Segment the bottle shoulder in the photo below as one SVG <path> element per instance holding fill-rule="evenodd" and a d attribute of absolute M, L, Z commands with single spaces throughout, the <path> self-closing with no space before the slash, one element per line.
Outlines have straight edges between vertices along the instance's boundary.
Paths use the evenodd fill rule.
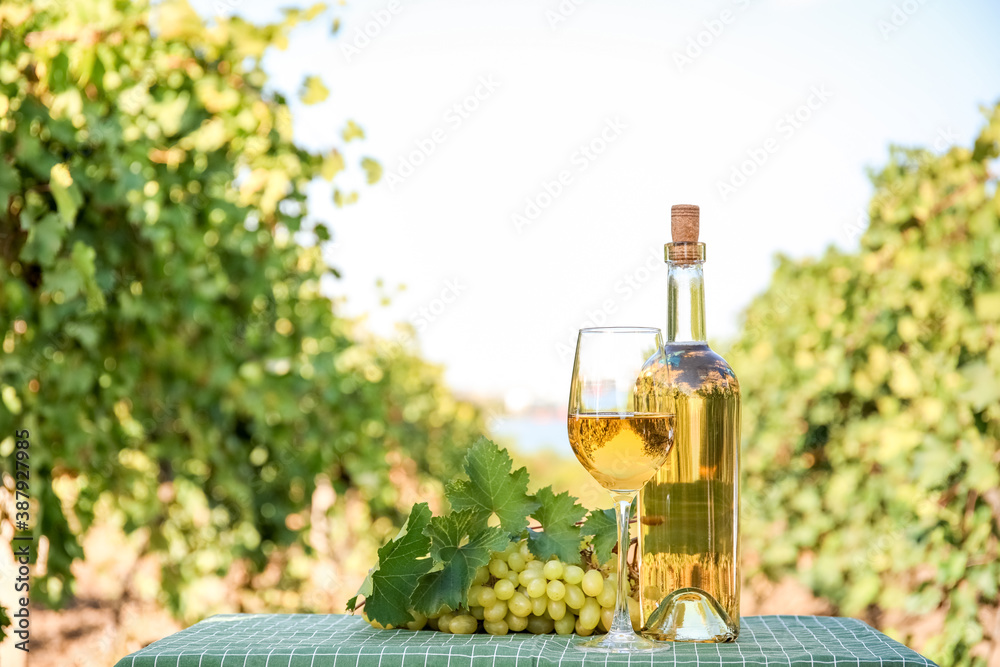
<path fill-rule="evenodd" d="M 675 383 L 702 391 L 722 391 L 739 395 L 740 391 L 738 378 L 732 368 L 724 358 L 709 347 L 708 343 L 667 343 L 663 349 L 663 363 L 670 371 Z"/>

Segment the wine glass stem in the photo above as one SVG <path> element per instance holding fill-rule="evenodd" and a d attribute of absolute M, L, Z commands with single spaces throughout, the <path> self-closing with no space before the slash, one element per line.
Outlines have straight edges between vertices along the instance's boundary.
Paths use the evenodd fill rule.
<path fill-rule="evenodd" d="M 630 544 L 629 524 L 631 509 L 631 503 L 635 495 L 627 496 L 616 495 L 614 497 L 618 531 L 618 569 L 616 607 L 610 632 L 614 634 L 623 633 L 630 634 L 634 633 L 631 620 L 626 590 L 626 584 L 628 576 L 628 552 Z"/>

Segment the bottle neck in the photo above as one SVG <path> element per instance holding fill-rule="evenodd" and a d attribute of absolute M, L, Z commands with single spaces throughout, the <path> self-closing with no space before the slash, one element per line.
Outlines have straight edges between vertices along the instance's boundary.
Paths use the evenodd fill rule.
<path fill-rule="evenodd" d="M 667 342 L 706 342 L 703 265 L 700 261 L 689 263 L 677 263 L 668 261 L 668 295 Z"/>

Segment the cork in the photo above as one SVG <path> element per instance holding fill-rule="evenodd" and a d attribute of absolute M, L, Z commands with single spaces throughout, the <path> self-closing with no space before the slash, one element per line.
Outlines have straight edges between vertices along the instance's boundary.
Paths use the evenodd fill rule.
<path fill-rule="evenodd" d="M 682 204 L 671 206 L 671 229 L 672 243 L 667 244 L 666 252 L 667 261 L 682 264 L 689 264 L 705 260 L 704 244 L 699 242 L 700 220 L 700 208 L 696 205 Z"/>
<path fill-rule="evenodd" d="M 700 214 L 699 207 L 695 205 L 680 204 L 671 206 L 671 229 L 672 241 L 675 243 L 697 243 L 699 239 L 699 220 Z"/>

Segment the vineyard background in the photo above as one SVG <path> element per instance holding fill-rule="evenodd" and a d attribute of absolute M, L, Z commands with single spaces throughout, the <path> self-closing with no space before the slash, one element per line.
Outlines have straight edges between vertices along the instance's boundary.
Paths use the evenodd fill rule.
<path fill-rule="evenodd" d="M 464 450 L 487 425 L 487 408 L 457 397 L 442 381 L 442 370 L 420 358 L 411 329 L 390 340 L 373 336 L 322 294 L 330 274 L 315 243 L 329 237 L 329 222 L 311 218 L 305 189 L 315 178 L 332 182 L 337 205 L 350 205 L 359 194 L 338 184 L 352 170 L 375 184 L 382 169 L 371 157 L 348 162 L 346 144 L 365 141 L 362 126 L 348 122 L 335 149 L 315 154 L 293 143 L 287 100 L 269 91 L 260 58 L 316 10 L 289 10 L 282 24 L 261 27 L 232 16 L 208 27 L 184 2 L 140 3 L 89 0 L 62 4 L 6 2 L 0 8 L 0 285 L 3 355 L 0 359 L 0 435 L 25 427 L 31 432 L 35 534 L 43 546 L 33 590 L 36 652 L 29 664 L 105 664 L 179 627 L 219 611 L 342 611 L 382 544 L 418 498 L 440 505 L 442 483 L 455 475 Z M 997 192 L 1000 107 L 985 110 L 983 130 L 973 145 L 938 152 L 896 149 L 871 177 L 876 188 L 858 252 L 831 250 L 812 260 L 779 259 L 770 287 L 747 308 L 742 334 L 725 354 L 740 376 L 745 399 L 743 514 L 747 613 L 825 613 L 858 616 L 946 665 L 1000 665 L 1000 283 L 1000 199 Z M 536 483 L 570 491 L 595 505 L 593 482 L 573 463 L 542 455 L 522 457 Z M 10 588 L 11 436 L 1 439 L 0 596 Z M 302 83 L 302 101 L 320 102 L 330 93 L 317 78 Z"/>

